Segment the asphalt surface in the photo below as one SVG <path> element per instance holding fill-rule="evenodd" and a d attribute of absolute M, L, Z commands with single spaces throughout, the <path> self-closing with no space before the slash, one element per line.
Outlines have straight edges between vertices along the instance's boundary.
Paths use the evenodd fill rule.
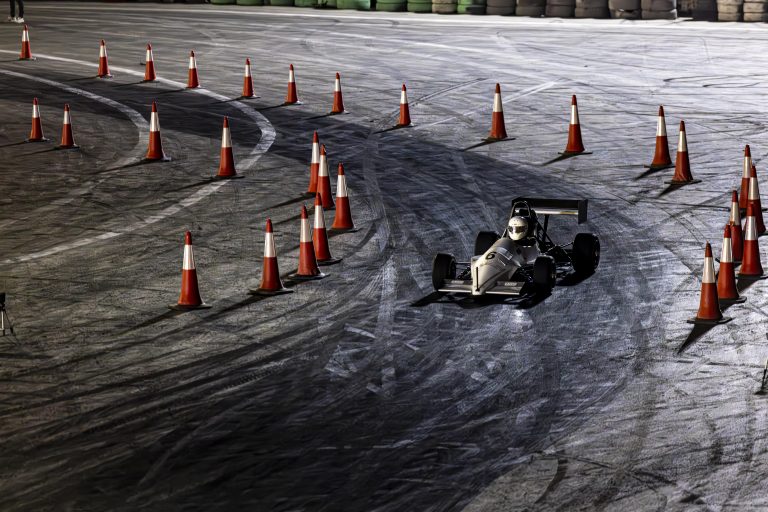
<path fill-rule="evenodd" d="M 749 302 L 727 309 L 734 321 L 708 330 L 684 323 L 696 313 L 704 242 L 719 252 L 731 189 L 739 185 L 743 145 L 750 143 L 760 174 L 766 150 L 765 29 L 762 25 L 468 17 L 201 6 L 30 2 L 27 11 L 34 62 L 17 62 L 21 28 L 12 24 L 0 26 L 0 290 L 5 290 L 17 335 L 0 338 L 0 511 L 261 510 L 291 511 L 729 510 L 768 507 L 763 478 L 767 465 L 765 400 L 757 392 L 766 355 L 765 283 L 742 284 Z M 551 232 L 563 244 L 585 229 L 600 235 L 603 251 L 599 272 L 583 281 L 568 277 L 544 300 L 473 301 L 439 297 L 431 291 L 431 258 L 438 251 L 469 257 L 477 230 L 502 228 L 512 198 L 520 195 L 589 198 L 591 219 L 583 227 L 566 218 L 552 221 Z M 333 168 L 344 161 L 357 232 L 332 235 L 331 251 L 342 259 L 321 282 L 289 283 L 295 294 L 265 299 L 246 294 L 259 282 L 265 220 L 273 219 L 281 273 L 297 268 L 300 205 L 307 185 L 311 137 L 317 128 Z M 695 185 L 674 189 L 664 184 L 673 171 L 649 172 L 658 104 L 664 104 L 673 149 L 680 118 L 686 122 Z M 193 231 L 201 292 L 213 309 L 184 313 L 166 309 L 178 296 L 184 230 Z M 593 154 L 553 162 L 565 145 L 571 93 L 578 95 L 584 143 Z M 217 167 L 222 121 L 230 118 L 240 181 L 210 181 Z M 143 164 L 151 100 L 157 100 L 164 144 L 172 162 Z M 501 82 L 510 141 L 478 146 L 489 130 L 494 83 Z M 78 151 L 55 151 L 64 103 L 70 103 Z M 47 143 L 25 144 L 34 96 L 39 97 Z M 407 83 L 414 128 L 393 130 L 403 82 Z M 289 63 L 295 64 L 301 106 L 282 107 Z M 106 39 L 114 80 L 94 79 L 100 38 Z M 336 71 L 341 73 L 347 115 L 328 117 Z M 257 99 L 239 100 L 245 56 L 252 59 Z M 190 49 L 195 49 L 203 91 L 183 91 Z M 160 83 L 142 84 L 144 45 L 151 40 Z"/>

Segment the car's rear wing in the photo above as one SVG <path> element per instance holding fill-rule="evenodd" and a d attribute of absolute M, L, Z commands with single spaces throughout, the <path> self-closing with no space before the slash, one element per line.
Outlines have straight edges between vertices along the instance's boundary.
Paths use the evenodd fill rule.
<path fill-rule="evenodd" d="M 578 223 L 581 224 L 587 221 L 587 217 L 588 199 L 557 199 L 517 197 L 512 202 L 512 209 L 524 202 L 539 215 L 549 216 L 550 215 L 568 215 L 577 216 Z"/>

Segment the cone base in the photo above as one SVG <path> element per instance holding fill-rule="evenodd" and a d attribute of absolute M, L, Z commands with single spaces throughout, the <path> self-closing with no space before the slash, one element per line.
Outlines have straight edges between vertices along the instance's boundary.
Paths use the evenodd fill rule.
<path fill-rule="evenodd" d="M 399 123 L 395 125 L 394 128 L 408 128 L 413 127 L 413 125 L 412 123 L 406 124 L 401 124 Z"/>
<path fill-rule="evenodd" d="M 299 101 L 295 102 L 285 102 L 281 105 L 285 106 L 298 105 L 303 105 L 303 102 Z"/>
<path fill-rule="evenodd" d="M 356 227 L 348 228 L 337 228 L 331 227 L 327 230 L 331 232 L 347 233 L 351 233 L 356 232 L 360 230 L 361 229 Z"/>
<path fill-rule="evenodd" d="M 257 289 L 249 289 L 249 294 L 252 295 L 267 296 L 271 296 L 287 294 L 295 292 L 291 289 L 283 288 L 276 290 L 268 290 L 259 288 Z"/>
<path fill-rule="evenodd" d="M 252 95 L 250 96 L 241 96 L 237 99 L 240 100 L 256 99 L 261 97 L 257 95 Z"/>
<path fill-rule="evenodd" d="M 341 111 L 337 111 L 339 112 L 332 111 L 328 113 L 329 116 L 338 115 L 350 114 L 350 112 L 345 110 Z"/>
<path fill-rule="evenodd" d="M 38 59 L 35 57 L 19 57 L 18 61 L 19 60 L 22 61 L 24 60 L 28 60 L 35 61 Z"/>
<path fill-rule="evenodd" d="M 144 79 L 139 83 L 148 83 L 157 81 L 156 77 L 155 79 Z"/>
<path fill-rule="evenodd" d="M 684 185 L 700 183 L 702 180 L 698 179 L 694 179 L 690 181 L 681 181 L 671 180 L 663 182 L 666 184 L 675 185 Z"/>
<path fill-rule="evenodd" d="M 238 179 L 242 179 L 246 177 L 243 175 L 238 174 L 230 176 L 223 176 L 217 174 L 217 175 L 213 176 L 212 180 L 225 180 Z"/>
<path fill-rule="evenodd" d="M 168 306 L 169 309 L 179 311 L 187 311 L 199 309 L 209 309 L 213 306 L 203 303 L 199 305 L 189 305 L 173 304 Z"/>
<path fill-rule="evenodd" d="M 172 158 L 166 155 L 162 155 L 164 156 L 160 158 L 151 158 L 145 157 L 144 160 L 146 162 L 168 162 L 172 160 Z"/>
<path fill-rule="evenodd" d="M 59 150 L 73 150 L 80 149 L 80 146 L 76 144 L 68 146 L 57 145 L 54 149 Z"/>
<path fill-rule="evenodd" d="M 321 272 L 320 274 L 312 276 L 305 275 L 293 274 L 289 275 L 289 278 L 296 281 L 306 281 L 319 280 L 327 277 L 330 275 Z"/>
<path fill-rule="evenodd" d="M 686 320 L 687 323 L 701 325 L 715 325 L 724 324 L 729 322 L 733 319 L 730 317 L 722 317 L 721 319 L 715 320 L 700 319 L 697 317 Z"/>
<path fill-rule="evenodd" d="M 342 261 L 342 258 L 329 258 L 331 259 L 323 260 L 317 260 L 318 265 L 323 266 L 333 265 L 338 263 Z"/>
<path fill-rule="evenodd" d="M 643 167 L 647 169 L 654 170 L 662 170 L 666 169 L 673 168 L 675 167 L 674 163 L 670 163 L 668 164 L 663 164 L 653 165 L 655 164 L 644 165 Z"/>
<path fill-rule="evenodd" d="M 482 140 L 485 142 L 496 142 L 513 139 L 507 136 L 507 137 L 500 138 L 492 137 L 488 137 Z"/>
<path fill-rule="evenodd" d="M 95 77 L 102 79 L 109 79 L 113 78 L 113 75 L 109 74 L 105 75 L 98 75 Z"/>
<path fill-rule="evenodd" d="M 768 279 L 768 275 L 760 274 L 762 275 L 749 275 L 738 273 L 737 274 L 737 278 L 740 280 L 751 281 L 755 281 Z"/>
<path fill-rule="evenodd" d="M 719 301 L 721 304 L 732 305 L 730 304 L 742 303 L 746 302 L 747 298 L 745 297 L 740 297 L 736 298 L 720 298 Z"/>
<path fill-rule="evenodd" d="M 200 88 L 200 85 L 195 85 L 197 86 L 186 86 L 186 89 L 196 89 Z"/>
<path fill-rule="evenodd" d="M 593 152 L 589 151 L 583 151 L 579 152 L 571 151 L 562 151 L 564 152 L 560 152 L 557 154 L 564 156 L 587 155 L 593 154 Z"/>
<path fill-rule="evenodd" d="M 48 142 L 49 140 L 48 138 L 42 137 L 44 138 L 34 139 L 25 139 L 24 143 L 25 142 L 27 143 L 44 142 Z"/>

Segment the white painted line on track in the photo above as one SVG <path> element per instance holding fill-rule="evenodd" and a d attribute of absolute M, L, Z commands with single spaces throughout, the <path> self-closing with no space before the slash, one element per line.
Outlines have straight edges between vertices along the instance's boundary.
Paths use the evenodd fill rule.
<path fill-rule="evenodd" d="M 42 258 L 95 243 L 111 239 L 146 227 L 174 215 L 184 209 L 192 206 L 225 185 L 229 181 L 224 180 L 212 182 L 178 203 L 168 207 L 156 214 L 127 226 L 122 231 L 109 231 L 96 236 L 79 239 L 68 243 L 55 246 L 45 250 L 2 260 L 0 264 L 10 264 L 24 262 Z M 230 101 L 229 104 L 237 108 L 254 121 L 261 131 L 261 138 L 248 157 L 239 165 L 246 170 L 253 166 L 259 158 L 265 154 L 274 142 L 276 134 L 270 122 L 260 113 L 240 101 L 232 101 L 225 96 L 203 88 L 188 90 L 190 92 L 207 96 L 220 101 Z M 36 58 L 64 62 L 95 68 L 99 65 L 90 62 L 36 53 Z M 46 79 L 36 79 L 43 83 L 75 93 L 78 89 Z M 144 73 L 130 69 L 110 66 L 112 71 L 130 75 L 143 77 Z M 186 89 L 186 84 L 166 79 L 159 79 L 156 81 L 172 86 Z M 93 94 L 90 99 L 100 98 L 109 102 L 110 106 L 120 109 L 127 108 L 114 101 Z M 16 54 L 19 52 L 0 49 L 0 53 Z M 147 124 L 141 116 L 142 126 Z M 1 71 L 7 75 L 15 72 Z M 92 95 L 86 91 L 81 92 Z"/>

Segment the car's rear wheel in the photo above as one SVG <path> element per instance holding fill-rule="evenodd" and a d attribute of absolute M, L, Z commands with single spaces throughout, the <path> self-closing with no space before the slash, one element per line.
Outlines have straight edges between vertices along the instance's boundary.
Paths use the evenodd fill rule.
<path fill-rule="evenodd" d="M 433 285 L 436 291 L 441 287 L 446 279 L 454 279 L 456 276 L 456 260 L 451 254 L 438 253 L 433 260 L 432 277 Z"/>
<path fill-rule="evenodd" d="M 494 231 L 480 231 L 476 237 L 474 248 L 474 255 L 478 256 L 484 254 L 500 238 L 499 234 Z"/>
<path fill-rule="evenodd" d="M 536 292 L 540 294 L 550 294 L 555 285 L 556 277 L 556 266 L 554 258 L 546 255 L 543 255 L 536 258 L 533 268 L 533 282 Z"/>
<path fill-rule="evenodd" d="M 591 233 L 578 233 L 575 238 L 573 244 L 572 259 L 573 267 L 575 272 L 580 275 L 589 275 L 595 272 L 599 264 L 600 258 L 600 242 L 598 237 Z"/>

